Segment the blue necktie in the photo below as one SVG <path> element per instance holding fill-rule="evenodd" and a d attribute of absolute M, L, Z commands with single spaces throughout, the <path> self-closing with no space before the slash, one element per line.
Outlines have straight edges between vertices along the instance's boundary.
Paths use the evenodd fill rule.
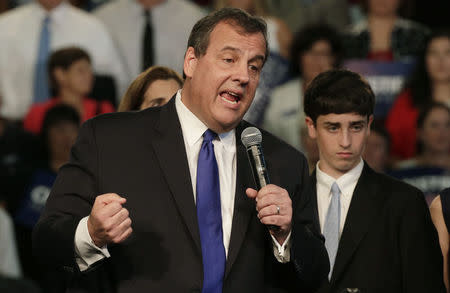
<path fill-rule="evenodd" d="M 333 269 L 338 248 L 339 241 L 340 215 L 340 190 L 336 182 L 334 182 L 331 188 L 332 197 L 328 209 L 323 233 L 325 238 L 325 246 L 327 250 L 330 262 L 330 266 L 329 279 L 331 279 Z"/>
<path fill-rule="evenodd" d="M 47 63 L 48 57 L 50 50 L 50 36 L 49 25 L 50 19 L 47 15 L 43 22 L 40 36 L 38 52 L 35 70 L 34 83 L 34 93 L 33 102 L 42 102 L 47 100 L 50 96 L 48 84 L 48 80 Z"/>
<path fill-rule="evenodd" d="M 209 129 L 204 132 L 203 142 L 199 153 L 197 171 L 196 196 L 196 202 L 203 261 L 203 266 L 204 276 L 202 293 L 218 293 L 222 292 L 222 288 L 226 259 L 223 241 L 219 176 L 217 163 L 215 158 L 213 140 L 218 135 Z"/>

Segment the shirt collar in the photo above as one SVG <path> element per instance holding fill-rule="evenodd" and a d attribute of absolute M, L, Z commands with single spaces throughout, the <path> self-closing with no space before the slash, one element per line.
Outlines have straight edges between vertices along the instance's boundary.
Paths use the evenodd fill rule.
<path fill-rule="evenodd" d="M 341 176 L 337 180 L 319 169 L 319 161 L 316 165 L 316 176 L 317 184 L 328 190 L 331 190 L 332 183 L 336 182 L 343 195 L 345 196 L 349 195 L 353 193 L 354 187 L 359 179 L 363 169 L 364 163 L 362 159 L 360 159 L 360 162 L 352 169 Z"/>
<path fill-rule="evenodd" d="M 176 99 L 175 103 L 176 109 L 180 122 L 182 129 L 183 134 L 189 146 L 192 146 L 198 142 L 202 138 L 203 134 L 208 128 L 204 123 L 195 116 L 184 104 L 181 99 L 181 88 L 176 95 Z M 219 134 L 218 136 L 226 150 L 230 151 L 235 149 L 235 129 L 228 132 Z"/>
<path fill-rule="evenodd" d="M 69 7 L 69 3 L 68 5 L 65 0 L 61 4 L 56 7 L 50 11 L 50 12 L 44 9 L 39 3 L 35 2 L 31 5 L 35 5 L 37 11 L 40 18 L 44 19 L 45 17 L 49 16 L 51 20 L 57 22 L 61 20 L 64 20 L 66 11 Z"/>

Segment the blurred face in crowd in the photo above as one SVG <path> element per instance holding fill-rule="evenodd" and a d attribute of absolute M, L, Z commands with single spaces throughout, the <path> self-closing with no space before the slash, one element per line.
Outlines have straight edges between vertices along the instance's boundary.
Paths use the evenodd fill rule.
<path fill-rule="evenodd" d="M 206 52 L 203 56 L 196 56 L 193 47 L 189 47 L 186 53 L 184 64 L 184 71 L 187 77 L 182 93 L 182 101 L 202 122 L 217 133 L 227 132 L 236 127 L 250 106 L 254 96 L 264 62 L 266 49 L 264 36 L 260 33 L 248 34 L 243 33 L 241 28 L 221 21 L 215 27 L 209 36 L 209 43 Z"/>
<path fill-rule="evenodd" d="M 368 137 L 364 152 L 363 153 L 363 158 L 368 164 L 373 169 L 378 172 L 382 172 L 385 170 L 389 156 L 389 147 L 385 137 L 382 135 L 372 130 Z"/>
<path fill-rule="evenodd" d="M 424 121 L 422 128 L 418 132 L 418 138 L 422 143 L 424 147 L 424 151 L 434 153 L 439 153 L 448 152 L 450 149 L 450 115 L 448 111 L 442 108 L 436 107 L 428 114 Z"/>
<path fill-rule="evenodd" d="M 429 45 L 427 50 L 426 57 L 426 62 L 427 70 L 429 74 L 432 81 L 437 82 L 450 82 L 450 39 L 445 37 L 440 37 L 432 40 Z"/>
<path fill-rule="evenodd" d="M 317 75 L 325 71 L 332 69 L 335 62 L 335 58 L 333 55 L 331 46 L 329 42 L 325 40 L 319 40 L 312 45 L 311 49 L 305 52 L 301 53 L 300 64 L 303 79 L 308 82 L 313 80 Z"/>
<path fill-rule="evenodd" d="M 306 118 L 309 136 L 317 141 L 320 156 L 319 167 L 322 171 L 335 178 L 338 178 L 356 166 L 360 162 L 362 153 L 364 149 L 367 139 L 370 133 L 370 126 L 374 116 L 367 117 L 355 113 L 333 114 L 319 115 L 315 124 L 310 117 Z"/>
<path fill-rule="evenodd" d="M 37 2 L 41 4 L 44 8 L 45 9 L 49 11 L 56 7 L 60 4 L 61 4 L 63 0 L 37 0 Z"/>
<path fill-rule="evenodd" d="M 368 0 L 368 9 L 369 13 L 378 16 L 389 16 L 396 15 L 399 7 L 401 3 L 401 0 Z"/>
<path fill-rule="evenodd" d="M 55 76 L 57 80 L 60 90 L 64 90 L 70 92 L 74 94 L 83 96 L 88 94 L 92 90 L 94 78 L 92 69 L 91 65 L 89 61 L 85 59 L 81 59 L 76 61 L 66 70 L 62 68 L 55 68 Z"/>
<path fill-rule="evenodd" d="M 177 91 L 180 87 L 179 83 L 173 79 L 169 79 L 167 80 L 157 80 L 151 83 L 147 89 L 145 93 L 143 102 L 140 106 L 140 110 L 145 109 L 150 107 L 161 106 L 167 103 L 170 99 Z"/>
<path fill-rule="evenodd" d="M 48 142 L 49 151 L 51 159 L 61 161 L 69 161 L 70 151 L 72 146 L 75 142 L 78 132 L 79 126 L 70 121 L 63 121 L 52 126 L 48 130 Z"/>

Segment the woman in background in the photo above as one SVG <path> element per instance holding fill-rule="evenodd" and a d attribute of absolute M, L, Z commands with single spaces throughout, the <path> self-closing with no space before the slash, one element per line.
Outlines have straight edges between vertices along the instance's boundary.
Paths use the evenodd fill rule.
<path fill-rule="evenodd" d="M 391 156 L 396 159 L 407 159 L 416 155 L 417 125 L 417 118 L 419 114 L 419 109 L 422 109 L 432 102 L 439 102 L 445 104 L 450 107 L 450 29 L 435 32 L 428 40 L 424 50 L 418 59 L 416 67 L 411 77 L 393 105 L 386 120 L 386 127 L 389 132 L 392 139 L 391 144 Z"/>
<path fill-rule="evenodd" d="M 130 85 L 122 99 L 119 106 L 118 111 L 128 111 L 141 110 L 150 107 L 161 106 L 167 103 L 170 99 L 183 85 L 183 81 L 180 75 L 173 70 L 169 68 L 161 66 L 153 66 L 140 74 Z"/>
<path fill-rule="evenodd" d="M 367 59 L 379 61 L 409 61 L 415 58 L 422 49 L 429 30 L 417 23 L 400 17 L 399 12 L 404 1 L 400 0 L 366 0 L 362 3 L 367 14 L 367 18 L 351 26 L 344 39 L 346 58 L 351 59 Z"/>
<path fill-rule="evenodd" d="M 291 71 L 295 78 L 275 88 L 272 92 L 262 125 L 262 127 L 290 144 L 300 150 L 305 150 L 305 146 L 302 146 L 301 137 L 301 133 L 302 129 L 306 130 L 305 119 L 303 108 L 303 94 L 306 88 L 313 79 L 320 73 L 340 66 L 341 56 L 341 44 L 337 32 L 329 26 L 323 25 L 312 25 L 305 28 L 297 33 L 294 39 L 291 50 Z"/>

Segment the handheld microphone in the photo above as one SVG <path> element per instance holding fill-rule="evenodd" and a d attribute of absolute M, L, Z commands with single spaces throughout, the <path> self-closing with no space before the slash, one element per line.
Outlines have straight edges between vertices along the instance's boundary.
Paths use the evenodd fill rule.
<path fill-rule="evenodd" d="M 267 171 L 262 148 L 261 144 L 262 140 L 262 135 L 258 128 L 252 127 L 248 127 L 241 133 L 241 140 L 243 144 L 246 148 L 248 157 L 251 167 L 253 176 L 258 190 L 270 183 L 269 177 Z"/>
<path fill-rule="evenodd" d="M 256 184 L 258 190 L 270 183 L 262 148 L 261 144 L 262 142 L 262 135 L 260 131 L 255 127 L 248 127 L 244 129 L 241 135 L 241 140 L 247 151 L 247 155 L 249 160 L 252 171 L 253 177 Z M 267 225 L 270 230 L 276 231 L 280 229 L 278 226 L 272 225 Z"/>

